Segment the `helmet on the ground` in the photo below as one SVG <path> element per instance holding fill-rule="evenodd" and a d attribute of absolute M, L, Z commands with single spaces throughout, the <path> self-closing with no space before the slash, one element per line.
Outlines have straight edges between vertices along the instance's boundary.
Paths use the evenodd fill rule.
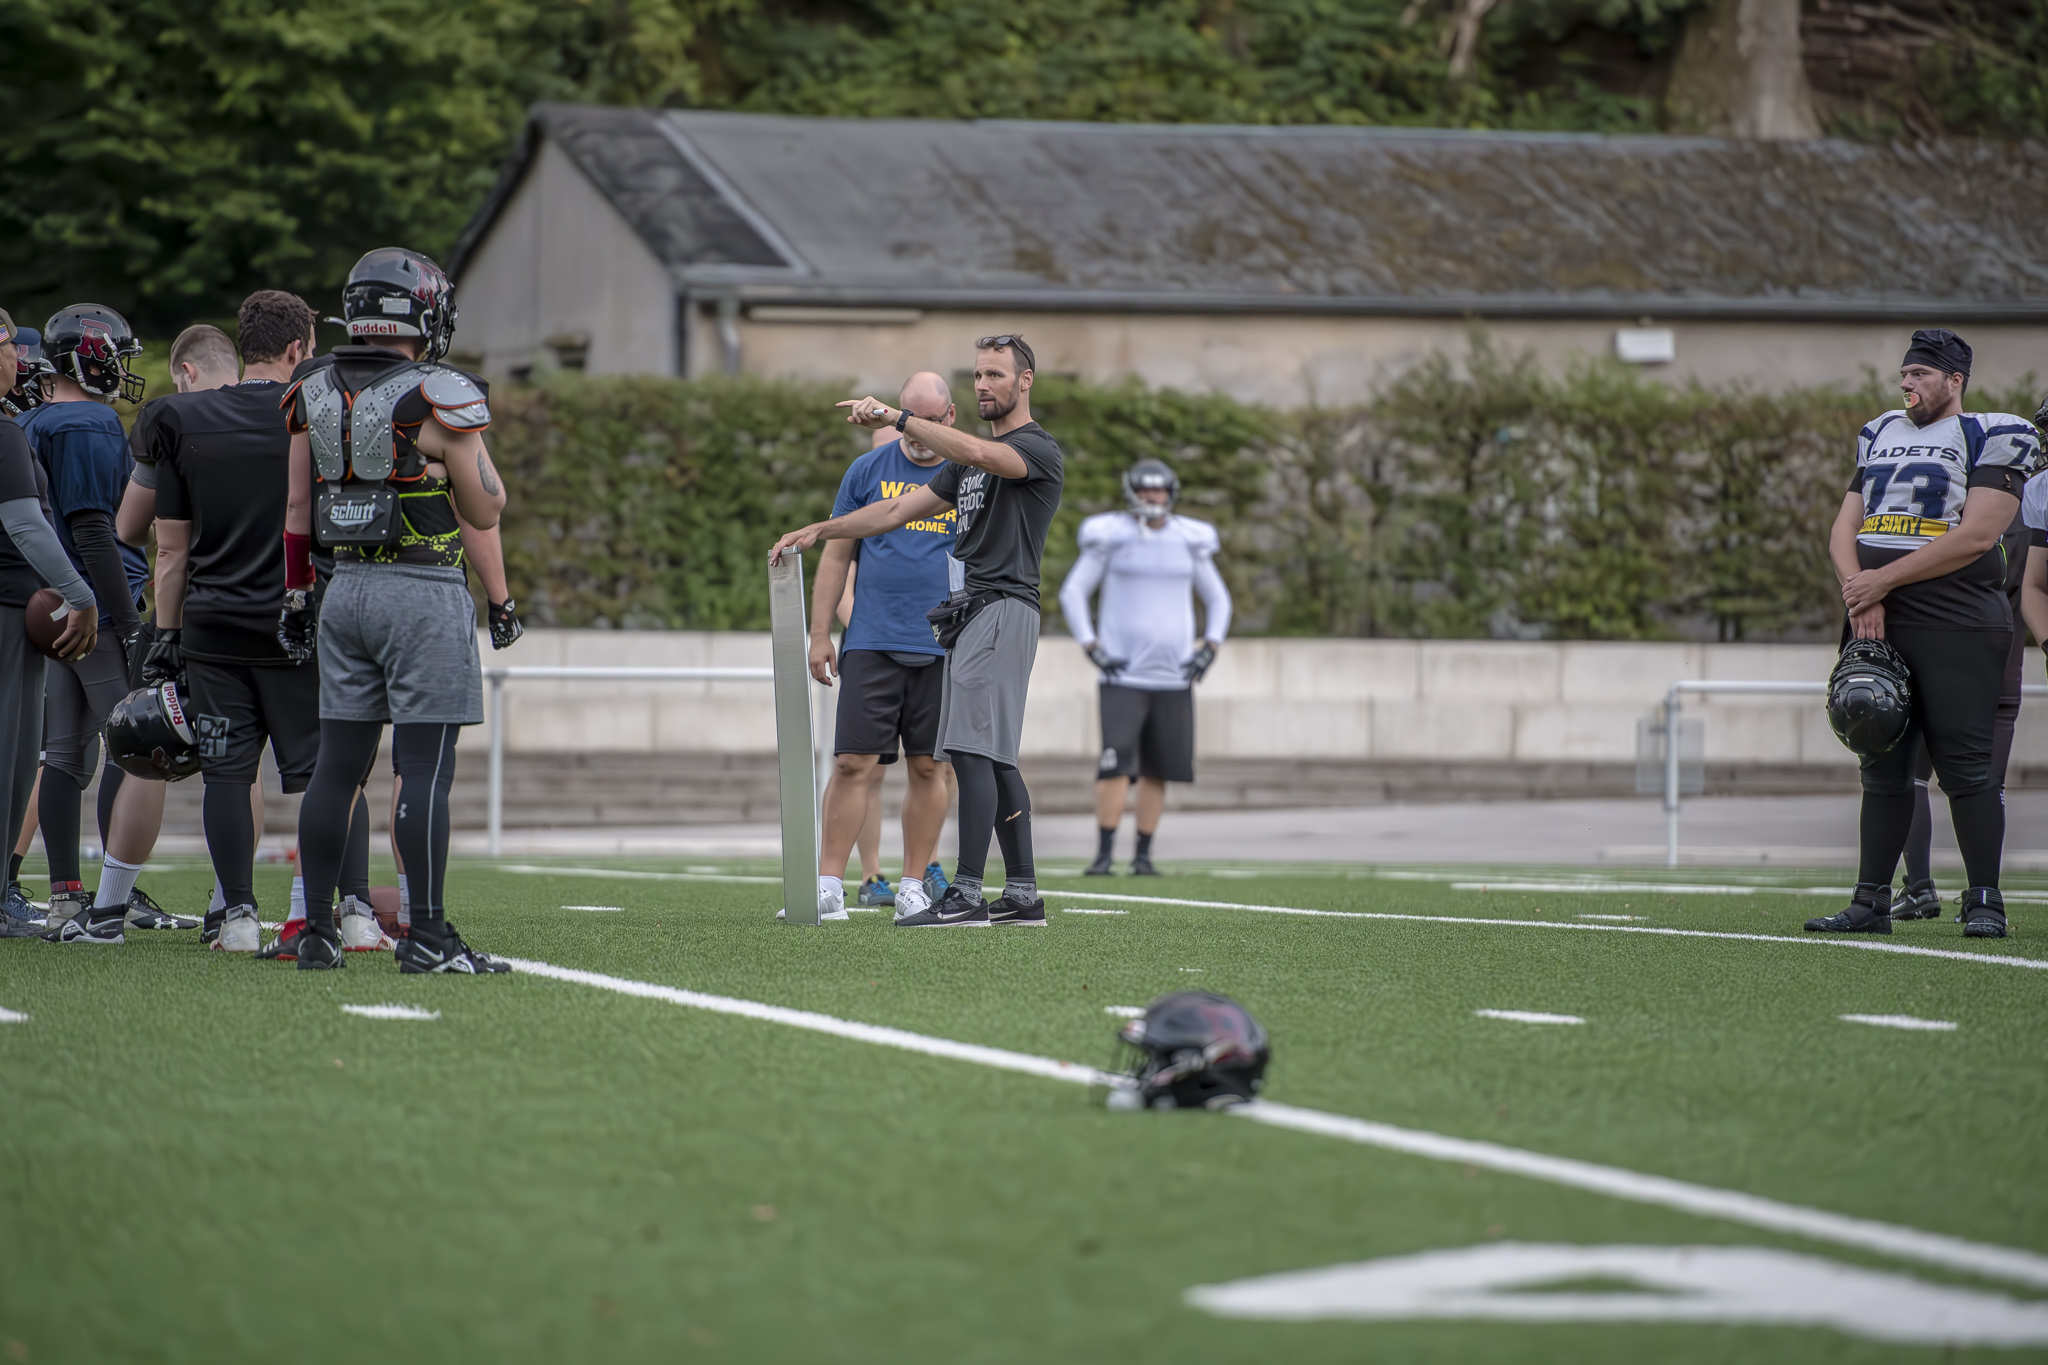
<path fill-rule="evenodd" d="M 126 359 L 140 355 L 143 348 L 125 318 L 110 307 L 83 302 L 60 310 L 47 321 L 41 335 L 43 353 L 57 374 L 72 380 L 88 393 L 107 400 L 119 396 L 132 404 L 141 401 L 146 381 L 127 370 Z"/>
<path fill-rule="evenodd" d="M 452 340 L 457 318 L 452 282 L 435 262 L 421 253 L 391 246 L 370 251 L 353 266 L 343 292 L 343 318 L 352 341 L 373 343 L 390 338 L 421 338 L 425 344 L 423 359 L 433 361 L 445 354 Z"/>
<path fill-rule="evenodd" d="M 1830 677 L 1827 707 L 1829 724 L 1845 747 L 1862 758 L 1892 751 L 1903 738 L 1910 720 L 1912 689 L 1910 671 L 1903 657 L 1886 641 L 1875 639 L 1856 639 L 1846 644 Z"/>
<path fill-rule="evenodd" d="M 151 780 L 178 781 L 200 771 L 198 746 L 175 683 L 168 681 L 155 686 L 136 689 L 112 708 L 104 728 L 110 758 L 127 773 Z"/>
<path fill-rule="evenodd" d="M 1135 1065 L 1128 1071 L 1140 1108 L 1220 1108 L 1252 1100 L 1260 1089 L 1271 1052 L 1266 1031 L 1242 1006 L 1227 997 L 1207 992 L 1192 991 L 1172 993 L 1153 1002 L 1143 1016 L 1129 1021 L 1119 1031 L 1119 1038 L 1135 1055 Z"/>
<path fill-rule="evenodd" d="M 1150 520 L 1164 520 L 1177 502 L 1181 488 L 1180 481 L 1172 469 L 1161 460 L 1147 457 L 1136 462 L 1123 476 L 1122 485 L 1129 510 Z M 1168 496 L 1163 504 L 1147 502 L 1139 496 L 1140 491 L 1164 490 Z"/>
<path fill-rule="evenodd" d="M 43 353 L 40 333 L 34 329 L 16 328 L 15 339 L 17 357 L 14 375 L 4 376 L 12 387 L 0 399 L 0 403 L 18 413 L 27 413 L 48 400 L 46 385 L 56 372 Z"/>

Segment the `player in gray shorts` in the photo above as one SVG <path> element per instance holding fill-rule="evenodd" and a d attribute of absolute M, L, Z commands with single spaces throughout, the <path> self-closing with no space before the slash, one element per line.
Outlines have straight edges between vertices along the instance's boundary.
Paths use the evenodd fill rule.
<path fill-rule="evenodd" d="M 1026 694 L 1039 634 L 1039 572 L 1047 533 L 1062 496 L 1063 460 L 1058 444 L 1030 418 L 1029 401 L 1035 358 L 1022 337 L 1007 334 L 982 338 L 977 345 L 975 384 L 979 416 L 991 423 L 994 440 L 984 440 L 865 398 L 846 401 L 850 421 L 873 429 L 892 425 L 949 461 L 927 485 L 783 536 L 769 558 L 828 539 L 860 539 L 956 509 L 960 586 L 933 616 L 935 632 L 948 650 L 938 740 L 941 756 L 953 764 L 959 790 L 959 859 L 953 884 L 931 909 L 894 920 L 900 928 L 1045 923 L 1043 900 L 1036 895 L 1027 791 L 1017 765 Z M 990 836 L 1002 843 L 1006 875 L 1003 895 L 991 905 L 981 895 Z"/>

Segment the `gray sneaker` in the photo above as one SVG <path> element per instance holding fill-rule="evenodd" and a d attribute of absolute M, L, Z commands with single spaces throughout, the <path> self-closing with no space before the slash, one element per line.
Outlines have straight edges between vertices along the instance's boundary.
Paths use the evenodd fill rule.
<path fill-rule="evenodd" d="M 44 915 L 37 909 L 19 882 L 8 884 L 0 901 L 0 938 L 16 938 L 39 936 L 45 924 Z"/>

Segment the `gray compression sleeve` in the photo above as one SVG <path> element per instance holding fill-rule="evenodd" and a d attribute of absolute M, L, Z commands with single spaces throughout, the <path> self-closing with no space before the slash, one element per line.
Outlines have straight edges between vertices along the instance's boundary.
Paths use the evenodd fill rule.
<path fill-rule="evenodd" d="M 44 518 L 37 498 L 24 498 L 0 503 L 0 524 L 21 555 L 44 582 L 57 589 L 71 607 L 90 610 L 96 605 L 93 593 L 65 553 L 54 529 Z"/>

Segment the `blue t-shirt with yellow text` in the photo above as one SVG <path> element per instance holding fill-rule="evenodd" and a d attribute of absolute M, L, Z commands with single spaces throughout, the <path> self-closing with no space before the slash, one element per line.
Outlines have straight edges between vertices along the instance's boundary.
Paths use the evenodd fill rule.
<path fill-rule="evenodd" d="M 842 650 L 863 649 L 942 655 L 925 613 L 946 601 L 950 591 L 948 561 L 956 524 L 956 510 L 945 507 L 934 519 L 915 521 L 898 530 L 855 542 L 855 599 L 852 618 L 842 639 Z M 836 517 L 926 484 L 945 466 L 943 462 L 924 467 L 908 459 L 899 440 L 876 448 L 856 459 L 843 478 L 833 510 Z"/>

